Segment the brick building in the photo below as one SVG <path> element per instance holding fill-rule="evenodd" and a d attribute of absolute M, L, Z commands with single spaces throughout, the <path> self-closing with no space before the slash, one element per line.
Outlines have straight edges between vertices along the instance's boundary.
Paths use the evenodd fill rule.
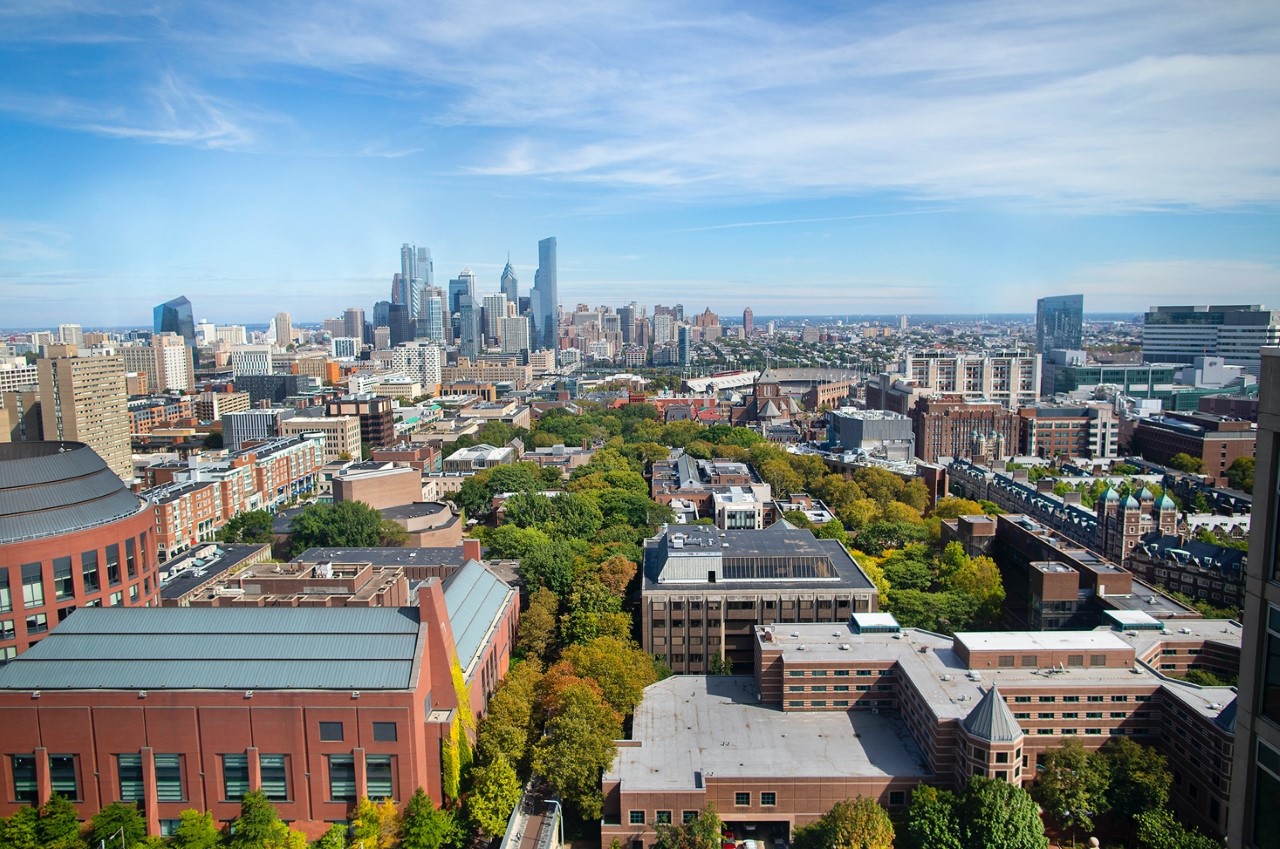
<path fill-rule="evenodd" d="M 1118 446 L 1118 423 L 1111 407 L 1099 405 L 1052 406 L 1048 404 L 1019 408 L 1020 425 L 1018 455 L 1048 458 L 1116 458 Z"/>
<path fill-rule="evenodd" d="M 912 421 L 916 456 L 927 463 L 935 463 L 940 457 L 1006 459 L 1017 452 L 1020 429 L 1020 418 L 1016 412 L 997 403 L 968 401 L 954 397 L 921 398 L 908 413 Z"/>
<path fill-rule="evenodd" d="M 1166 465 L 1175 454 L 1183 453 L 1203 461 L 1203 473 L 1219 485 L 1226 485 L 1226 471 L 1235 460 L 1244 457 L 1255 457 L 1256 427 L 1252 422 L 1197 412 L 1185 413 L 1173 413 L 1138 420 L 1133 433 L 1133 449 L 1148 460 Z"/>
<path fill-rule="evenodd" d="M 359 416 L 362 442 L 374 447 L 396 444 L 394 421 L 393 402 L 387 397 L 365 394 L 357 394 L 343 396 L 330 401 L 326 404 L 326 415 L 331 416 Z"/>

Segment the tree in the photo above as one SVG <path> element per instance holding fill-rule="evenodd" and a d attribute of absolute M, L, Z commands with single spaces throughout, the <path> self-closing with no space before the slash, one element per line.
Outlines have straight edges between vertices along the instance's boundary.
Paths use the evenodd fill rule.
<path fill-rule="evenodd" d="M 1005 599 L 1005 591 L 999 569 L 992 558 L 984 556 L 966 558 L 951 580 L 952 589 L 970 596 L 978 602 L 977 618 L 984 623 L 993 624 L 999 622 L 1003 612 L 1003 603 Z"/>
<path fill-rule="evenodd" d="M 559 600 L 555 593 L 544 586 L 531 593 L 528 607 L 521 617 L 517 627 L 516 648 L 526 656 L 544 658 L 555 641 Z"/>
<path fill-rule="evenodd" d="M 1035 802 L 1023 788 L 1012 785 L 1005 781 L 975 776 L 970 779 L 958 809 L 966 849 L 1047 849 L 1049 843 Z"/>
<path fill-rule="evenodd" d="M 1233 461 L 1226 471 L 1226 476 L 1230 487 L 1246 492 L 1252 493 L 1254 487 L 1255 457 L 1240 457 Z"/>
<path fill-rule="evenodd" d="M 1059 747 L 1049 749 L 1044 756 L 1044 767 L 1034 784 L 1034 795 L 1049 816 L 1062 827 L 1074 833 L 1081 829 L 1092 830 L 1094 816 L 1107 810 L 1109 784 L 1110 780 L 1107 762 L 1102 758 L 1088 751 L 1078 739 L 1067 738 Z"/>
<path fill-rule="evenodd" d="M 499 756 L 507 757 L 513 764 L 523 764 L 532 732 L 535 694 L 542 675 L 541 667 L 536 660 L 526 660 L 512 666 L 489 701 L 487 712 L 480 723 L 477 734 L 477 757 L 483 764 Z"/>
<path fill-rule="evenodd" d="M 255 790 L 246 793 L 242 801 L 240 815 L 232 824 L 232 833 L 228 842 L 229 849 L 297 849 L 305 849 L 306 842 L 301 834 L 292 830 L 280 820 L 274 807 L 263 791 Z"/>
<path fill-rule="evenodd" d="M 312 845 L 312 849 L 347 849 L 347 841 L 346 839 L 347 829 L 344 825 L 334 824 L 317 840 Z"/>
<path fill-rule="evenodd" d="M 35 807 L 25 806 L 18 809 L 14 814 L 7 818 L 0 818 L 0 846 L 4 849 L 40 849 L 41 844 L 38 832 L 39 825 L 38 821 L 39 815 Z"/>
<path fill-rule="evenodd" d="M 203 445 L 206 450 L 221 450 L 224 446 L 224 438 L 222 433 L 218 431 L 212 431 L 204 438 Z"/>
<path fill-rule="evenodd" d="M 690 821 L 678 824 L 672 823 L 660 823 L 655 826 L 657 836 L 655 845 L 657 849 L 720 849 L 723 824 L 717 814 L 713 805 L 709 804 Z"/>
<path fill-rule="evenodd" d="M 214 849 L 222 844 L 222 834 L 215 825 L 211 814 L 194 810 L 181 811 L 179 822 L 171 837 L 170 846 L 174 849 Z"/>
<path fill-rule="evenodd" d="M 1110 810 L 1123 817 L 1135 817 L 1144 812 L 1162 808 L 1167 804 L 1172 783 L 1172 777 L 1165 757 L 1153 748 L 1121 736 L 1100 750 L 1109 766 L 1110 780 L 1108 803 Z"/>
<path fill-rule="evenodd" d="M 376 802 L 366 798 L 360 798 L 357 803 L 351 822 L 351 839 L 367 849 L 392 849 L 398 839 L 401 825 L 399 812 L 395 801 L 389 798 Z"/>
<path fill-rule="evenodd" d="M 817 821 L 796 830 L 794 844 L 797 849 L 893 849 L 894 829 L 888 814 L 874 798 L 861 796 L 854 800 L 845 800 L 837 803 Z"/>
<path fill-rule="evenodd" d="M 965 515 L 982 515 L 984 511 L 981 505 L 976 501 L 968 499 L 948 496 L 939 500 L 930 515 L 937 518 L 953 520 Z"/>
<path fill-rule="evenodd" d="M 913 791 L 907 815 L 907 831 L 908 845 L 913 849 L 963 849 L 961 823 L 957 820 L 960 800 L 952 792 L 921 783 Z"/>
<path fill-rule="evenodd" d="M 578 676 L 596 680 L 608 705 L 623 716 L 630 715 L 640 701 L 644 688 L 655 682 L 657 678 L 649 655 L 631 643 L 610 637 L 600 637 L 584 645 L 574 645 L 564 649 L 562 662 L 569 664 Z"/>
<path fill-rule="evenodd" d="M 465 802 L 468 819 L 484 834 L 493 837 L 503 834 L 512 811 L 519 802 L 522 794 L 521 784 L 514 768 L 504 755 L 499 754 L 486 765 L 472 769 L 472 789 Z"/>
<path fill-rule="evenodd" d="M 74 849 L 85 846 L 80 834 L 81 828 L 75 806 L 62 795 L 56 793 L 39 809 L 36 830 L 39 841 L 39 845 L 48 849 Z"/>
<path fill-rule="evenodd" d="M 600 582 L 613 594 L 620 597 L 625 595 L 627 588 L 637 572 L 637 564 L 630 559 L 619 555 L 614 555 L 600 563 Z"/>
<path fill-rule="evenodd" d="M 598 689 L 586 682 L 579 681 L 563 687 L 550 700 L 543 738 L 533 747 L 533 766 L 536 772 L 546 778 L 553 789 L 585 819 L 591 820 L 600 818 L 603 802 L 600 787 L 600 774 L 611 765 L 616 753 L 615 740 L 620 738 L 622 731 L 622 717 L 605 702 Z"/>
<path fill-rule="evenodd" d="M 1217 841 L 1179 823 L 1167 808 L 1158 808 L 1137 815 L 1137 835 L 1139 843 L 1144 849 L 1217 849 L 1220 845 Z"/>
<path fill-rule="evenodd" d="M 146 820 L 136 806 L 129 803 L 117 802 L 104 807 L 90 819 L 88 841 L 91 846 L 97 846 L 104 843 L 109 846 L 116 845 L 119 840 L 119 833 L 123 830 L 123 842 L 128 849 L 142 842 L 146 837 Z"/>
<path fill-rule="evenodd" d="M 220 541 L 230 543 L 269 543 L 273 541 L 273 518 L 266 510 L 255 510 L 234 515 L 219 531 L 216 538 Z"/>
<path fill-rule="evenodd" d="M 406 806 L 400 828 L 399 839 L 401 849 L 440 849 L 455 842 L 459 836 L 455 816 L 452 811 L 437 808 L 423 789 L 419 787 L 415 791 Z"/>
<path fill-rule="evenodd" d="M 1199 474 L 1203 472 L 1204 464 L 1201 458 L 1194 457 L 1184 452 L 1180 452 L 1173 455 L 1169 460 L 1167 464 L 1170 468 L 1187 473 L 1195 474 Z"/>
<path fill-rule="evenodd" d="M 384 519 L 380 522 L 378 545 L 385 547 L 403 547 L 408 540 L 408 531 L 392 519 Z"/>
<path fill-rule="evenodd" d="M 291 520 L 290 529 L 292 551 L 295 555 L 311 547 L 371 547 L 379 545 L 383 538 L 382 516 L 377 510 L 361 502 L 341 502 L 334 504 L 311 504 Z"/>

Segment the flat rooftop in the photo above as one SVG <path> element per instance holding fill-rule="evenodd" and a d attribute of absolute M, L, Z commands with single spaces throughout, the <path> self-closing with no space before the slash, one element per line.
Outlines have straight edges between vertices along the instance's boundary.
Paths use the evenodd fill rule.
<path fill-rule="evenodd" d="M 701 788 L 706 780 L 760 777 L 924 777 L 932 775 L 902 721 L 892 712 L 847 711 L 786 712 L 759 704 L 755 680 L 748 676 L 674 676 L 648 687 L 634 717 L 632 738 L 638 745 L 622 745 L 606 779 L 621 779 L 629 791 L 675 791 Z"/>
<path fill-rule="evenodd" d="M 309 563 L 330 562 L 340 564 L 369 563 L 375 566 L 409 566 L 416 565 L 437 566 L 450 565 L 461 566 L 464 562 L 462 546 L 413 548 L 387 547 L 349 548 L 317 547 L 310 548 L 293 558 L 292 562 Z"/>
<path fill-rule="evenodd" d="M 268 544 L 219 544 L 215 545 L 202 545 L 162 565 L 161 570 L 167 574 L 161 580 L 160 593 L 162 599 L 178 599 L 205 583 L 225 576 L 235 567 L 267 548 Z"/>

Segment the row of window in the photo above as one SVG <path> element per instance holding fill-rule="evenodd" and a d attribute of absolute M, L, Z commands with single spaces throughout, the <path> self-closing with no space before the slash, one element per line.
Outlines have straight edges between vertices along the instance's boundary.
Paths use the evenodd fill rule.
<path fill-rule="evenodd" d="M 318 724 L 319 740 L 323 742 L 344 742 L 344 723 L 340 721 L 320 721 Z M 374 721 L 372 725 L 373 738 L 374 742 L 397 742 L 397 722 L 384 722 Z"/>
<path fill-rule="evenodd" d="M 645 810 L 637 809 L 630 809 L 629 814 L 629 824 L 636 825 L 645 825 L 648 821 Z M 777 792 L 764 791 L 759 794 L 759 805 L 763 807 L 773 807 L 777 805 Z M 734 794 L 734 805 L 740 807 L 747 807 L 752 805 L 752 793 L 739 791 Z M 655 810 L 653 823 L 658 824 L 671 824 L 673 812 L 669 810 Z M 683 810 L 682 815 L 682 823 L 692 822 L 700 813 L 696 810 Z"/>
<path fill-rule="evenodd" d="M 187 800 L 183 778 L 183 754 L 155 753 L 153 757 L 157 800 L 161 802 L 182 802 Z M 289 783 L 288 756 L 284 754 L 263 754 L 258 757 L 261 787 L 270 800 L 283 802 L 291 799 Z M 356 802 L 355 758 L 351 755 L 328 755 L 326 759 L 328 770 L 329 801 Z M 115 756 L 120 802 L 140 802 L 145 800 L 142 754 L 119 754 Z M 220 754 L 222 769 L 222 801 L 241 801 L 249 790 L 249 762 L 246 754 Z M 81 799 L 76 756 L 68 754 L 49 754 L 48 762 L 52 792 L 77 801 Z M 366 755 L 364 759 L 366 776 L 366 796 L 372 800 L 393 797 L 393 755 Z M 32 754 L 10 755 L 15 802 L 34 803 L 38 802 L 36 756 Z"/>
<path fill-rule="evenodd" d="M 846 699 L 829 700 L 821 699 L 812 699 L 810 700 L 788 700 L 787 706 L 793 708 L 813 707 L 818 708 L 832 707 L 841 708 L 850 706 L 850 701 Z M 893 700 L 880 700 L 858 699 L 857 704 L 862 707 L 872 706 L 877 707 L 893 707 Z"/>
<path fill-rule="evenodd" d="M 1052 695 L 1042 695 L 1034 698 L 1037 703 L 1055 703 L 1059 701 L 1066 703 L 1077 703 L 1081 701 L 1081 697 L 1077 695 L 1067 695 L 1060 697 Z M 1086 701 L 1092 703 L 1100 703 L 1108 701 L 1115 703 L 1127 703 L 1131 698 L 1127 695 L 1113 695 L 1109 697 L 1101 695 L 1090 695 L 1086 697 Z M 1013 700 L 1014 704 L 1025 704 L 1033 701 L 1033 696 L 1015 696 Z M 1151 697 L 1147 695 L 1137 695 L 1132 699 L 1137 702 L 1149 701 Z"/>
<path fill-rule="evenodd" d="M 787 671 L 789 677 L 803 677 L 807 675 L 811 677 L 849 677 L 853 675 L 860 677 L 869 677 L 873 675 L 879 675 L 883 677 L 893 677 L 895 672 L 891 669 L 879 670 L 866 669 L 850 670 L 846 669 L 826 670 L 819 669 L 815 670 L 791 669 Z"/>
<path fill-rule="evenodd" d="M 23 607 L 28 608 L 40 607 L 46 604 L 45 581 L 46 575 L 44 562 L 22 564 L 20 569 Z M 52 581 L 55 602 L 74 598 L 73 559 L 70 555 L 53 558 Z M 83 590 L 86 594 L 98 592 L 102 587 L 102 571 L 97 550 L 81 552 L 80 567 Z M 119 586 L 123 582 L 121 548 L 120 543 L 113 543 L 104 547 L 106 582 L 108 586 Z M 136 541 L 131 537 L 124 541 L 124 573 L 131 580 L 138 578 L 139 551 L 145 552 L 146 532 Z M 0 569 L 0 612 L 9 612 L 14 608 L 9 569 Z"/>
<path fill-rule="evenodd" d="M 1035 719 L 1050 720 L 1057 718 L 1066 719 L 1076 719 L 1080 718 L 1079 712 L 1064 712 L 1060 713 L 1046 712 L 1039 712 L 1035 714 Z M 1138 719 L 1145 719 L 1150 717 L 1150 711 L 1136 711 L 1131 714 L 1127 712 L 1113 711 L 1108 713 L 1110 719 L 1125 719 L 1131 716 Z M 1103 719 L 1104 713 L 1100 711 L 1091 711 L 1084 714 L 1084 719 Z M 1029 712 L 1014 712 L 1014 718 L 1021 720 L 1030 720 L 1033 715 Z"/>
<path fill-rule="evenodd" d="M 828 689 L 827 685 L 789 685 L 788 692 L 826 692 Z M 835 692 L 849 692 L 852 686 L 848 685 L 832 685 L 831 690 Z M 895 686 L 891 684 L 876 685 L 877 691 L 887 691 L 891 692 L 895 690 Z M 859 684 L 854 686 L 854 690 L 858 692 L 865 692 L 871 690 L 872 685 Z"/>

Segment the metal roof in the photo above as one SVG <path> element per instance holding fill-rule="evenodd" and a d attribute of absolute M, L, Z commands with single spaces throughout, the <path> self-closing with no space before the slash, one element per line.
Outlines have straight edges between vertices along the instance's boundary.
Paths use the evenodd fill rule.
<path fill-rule="evenodd" d="M 0 544 L 41 538 L 97 526 L 135 515 L 144 507 L 144 502 L 128 490 L 97 453 L 83 443 L 67 442 L 11 443 L 0 448 Z"/>
<path fill-rule="evenodd" d="M 0 670 L 0 689 L 368 689 L 407 689 L 410 685 L 420 639 L 417 608 L 84 608 L 76 611 L 38 644 Z"/>
<path fill-rule="evenodd" d="M 963 721 L 964 728 L 974 737 L 994 742 L 1014 742 L 1023 736 L 1022 730 L 994 684 L 986 693 Z"/>
<path fill-rule="evenodd" d="M 513 590 L 479 562 L 472 559 L 447 578 L 444 585 L 445 601 L 460 665 L 466 670 L 471 666 L 502 607 Z"/>

